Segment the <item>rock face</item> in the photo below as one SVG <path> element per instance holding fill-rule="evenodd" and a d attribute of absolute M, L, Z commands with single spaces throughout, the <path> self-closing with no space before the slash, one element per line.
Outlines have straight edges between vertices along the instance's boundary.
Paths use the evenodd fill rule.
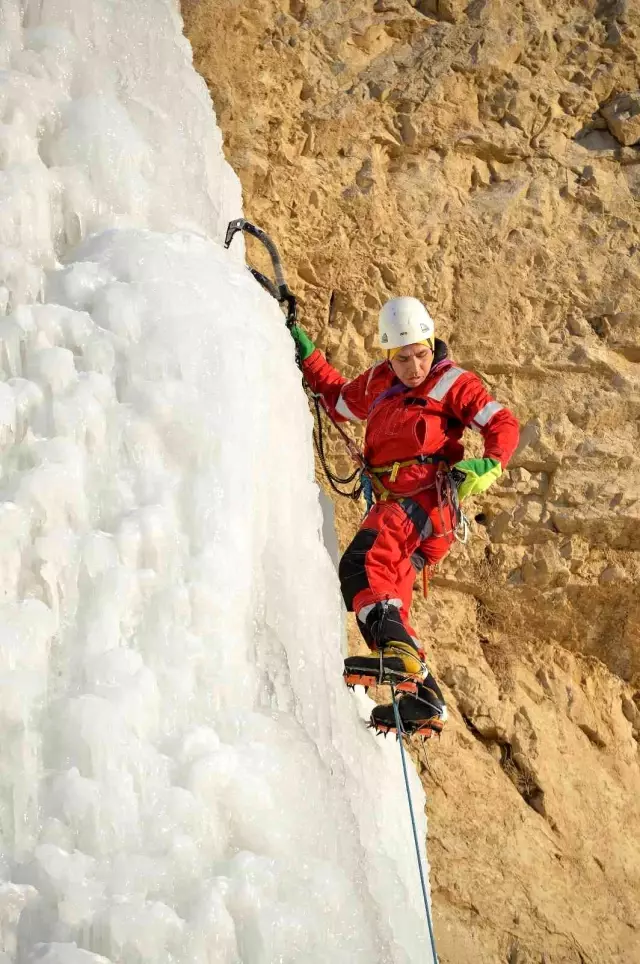
<path fill-rule="evenodd" d="M 640 142 L 640 90 L 630 94 L 623 94 L 616 97 L 608 104 L 602 108 L 602 113 L 612 134 L 624 145 L 632 145 Z"/>
<path fill-rule="evenodd" d="M 415 599 L 416 621 L 452 708 L 453 721 L 441 739 L 414 753 L 429 797 L 430 851 L 437 934 L 442 964 L 640 962 L 640 459 L 639 450 L 640 274 L 639 7 L 623 0 L 368 0 L 183 0 L 183 12 L 197 67 L 207 80 L 226 141 L 227 156 L 243 181 L 246 215 L 268 230 L 278 243 L 308 331 L 343 373 L 352 376 L 372 362 L 377 309 L 392 294 L 414 294 L 426 302 L 456 361 L 479 372 L 497 397 L 513 408 L 524 426 L 519 451 L 499 484 L 467 508 L 478 521 L 468 547 L 455 547 L 435 578 L 429 600 Z M 341 500 L 336 513 L 343 546 L 358 524 L 363 508 Z M 330 448 L 338 471 L 350 466 L 336 440 Z"/>

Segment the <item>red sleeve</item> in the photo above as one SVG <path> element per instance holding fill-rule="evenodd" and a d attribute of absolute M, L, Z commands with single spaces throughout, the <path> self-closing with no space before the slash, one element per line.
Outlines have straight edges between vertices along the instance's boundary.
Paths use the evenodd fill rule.
<path fill-rule="evenodd" d="M 484 440 L 484 457 L 499 460 L 504 469 L 516 448 L 519 440 L 519 423 L 511 411 L 492 398 L 485 388 L 479 377 L 470 372 L 465 372 L 464 376 L 456 380 L 447 394 L 446 402 L 453 415 L 467 427 L 479 432 Z"/>
<path fill-rule="evenodd" d="M 331 416 L 338 422 L 349 420 L 360 421 L 367 419 L 368 409 L 366 393 L 370 370 L 349 381 L 330 365 L 322 353 L 317 348 L 303 363 L 303 373 L 309 385 L 314 393 L 321 395 Z"/>

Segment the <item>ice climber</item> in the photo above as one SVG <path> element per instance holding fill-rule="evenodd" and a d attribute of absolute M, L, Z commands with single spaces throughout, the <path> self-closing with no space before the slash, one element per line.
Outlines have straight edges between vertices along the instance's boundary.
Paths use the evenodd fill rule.
<path fill-rule="evenodd" d="M 357 625 L 373 655 L 347 657 L 344 676 L 348 684 L 370 685 L 393 682 L 402 693 L 397 705 L 405 732 L 429 735 L 442 730 L 448 714 L 440 687 L 425 665 L 425 653 L 408 619 L 415 577 L 426 565 L 428 574 L 450 549 L 458 520 L 458 501 L 486 490 L 501 474 L 518 443 L 518 422 L 512 413 L 489 395 L 478 376 L 457 366 L 448 356 L 446 343 L 434 337 L 434 322 L 424 305 L 414 297 L 395 297 L 382 306 L 379 316 L 379 344 L 387 357 L 350 381 L 331 366 L 299 325 L 292 328 L 306 380 L 336 421 L 366 422 L 364 455 L 373 481 L 376 500 L 340 561 L 339 576 L 346 608 L 356 613 Z M 478 431 L 485 441 L 483 458 L 465 459 L 461 437 L 465 427 Z M 370 721 L 377 731 L 395 730 L 393 704 L 375 706 Z"/>

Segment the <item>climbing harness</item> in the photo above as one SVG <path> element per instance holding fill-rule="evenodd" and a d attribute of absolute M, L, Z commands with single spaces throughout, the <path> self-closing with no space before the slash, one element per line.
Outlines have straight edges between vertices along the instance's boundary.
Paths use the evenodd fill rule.
<path fill-rule="evenodd" d="M 411 821 L 421 887 L 427 922 L 433 960 L 433 964 L 439 964 L 437 953 L 431 912 L 429 904 L 415 817 L 409 782 L 403 739 L 405 733 L 402 723 L 397 703 L 396 688 L 391 683 L 391 694 L 396 726 L 397 740 L 399 744 L 405 785 Z"/>
<path fill-rule="evenodd" d="M 435 456 L 418 456 L 410 459 L 395 462 L 391 464 L 382 466 L 371 466 L 370 471 L 377 476 L 380 476 L 388 474 L 392 483 L 396 481 L 398 473 L 401 468 L 409 467 L 418 464 L 437 464 L 442 463 L 441 457 Z"/>

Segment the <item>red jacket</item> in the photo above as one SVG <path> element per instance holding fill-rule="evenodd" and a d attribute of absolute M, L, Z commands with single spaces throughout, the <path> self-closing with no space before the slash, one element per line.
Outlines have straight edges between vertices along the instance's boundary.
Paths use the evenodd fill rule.
<path fill-rule="evenodd" d="M 349 382 L 331 366 L 317 348 L 303 363 L 304 375 L 312 390 L 321 395 L 331 415 L 338 421 L 366 421 L 364 456 L 373 468 L 410 459 L 419 455 L 439 455 L 451 465 L 463 458 L 464 448 L 460 441 L 464 428 L 473 428 L 484 438 L 484 457 L 498 459 L 504 468 L 517 446 L 519 434 L 518 422 L 514 415 L 489 395 L 478 376 L 457 366 L 446 357 L 446 345 L 436 339 L 436 351 L 431 371 L 423 383 L 416 389 L 405 387 L 396 376 L 389 362 L 383 360 Z M 395 483 L 390 483 L 388 475 L 382 477 L 383 484 L 397 495 L 408 494 L 433 481 L 435 466 L 418 464 L 399 470 Z"/>

